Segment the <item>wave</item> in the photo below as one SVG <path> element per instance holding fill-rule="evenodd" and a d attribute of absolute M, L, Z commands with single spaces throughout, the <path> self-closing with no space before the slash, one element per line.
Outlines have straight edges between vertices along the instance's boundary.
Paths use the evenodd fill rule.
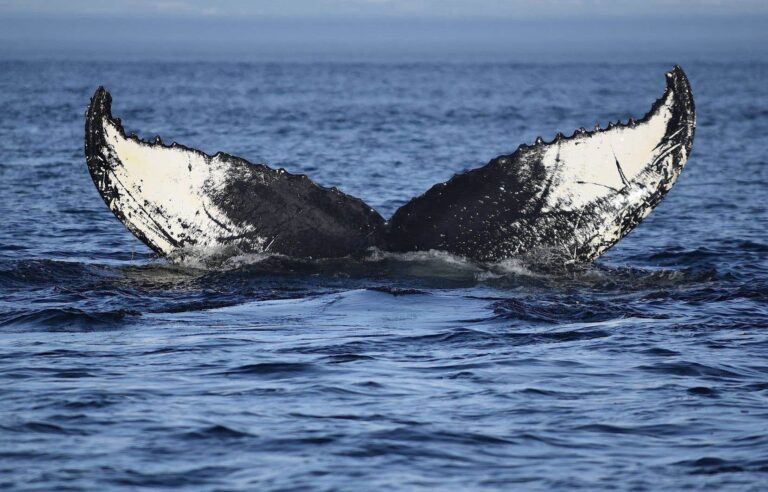
<path fill-rule="evenodd" d="M 182 250 L 166 258 L 170 267 L 202 272 L 235 272 L 256 274 L 342 276 L 347 278 L 430 279 L 441 279 L 459 286 L 482 283 L 501 288 L 510 286 L 510 281 L 532 286 L 551 287 L 555 286 L 633 289 L 709 281 L 718 277 L 718 273 L 711 265 L 667 268 L 652 267 L 640 268 L 612 265 L 605 263 L 564 265 L 550 262 L 547 256 L 509 259 L 491 263 L 480 263 L 444 251 L 434 250 L 404 253 L 392 253 L 372 248 L 365 256 L 324 259 L 293 258 L 281 255 L 242 254 L 231 248 Z M 661 263 L 666 254 L 674 256 L 679 253 L 669 252 L 650 255 Z"/>
<path fill-rule="evenodd" d="M 203 257 L 191 256 L 152 261 L 142 265 L 119 266 L 47 260 L 0 260 L 0 293 L 35 291 L 35 304 L 14 306 L 4 314 L 0 305 L 0 328 L 25 330 L 70 331 L 115 329 L 139 313 L 178 313 L 210 310 L 256 301 L 306 298 L 356 290 L 374 291 L 401 297 L 431 294 L 441 289 L 489 288 L 486 294 L 490 303 L 495 302 L 491 316 L 498 320 L 528 321 L 538 323 L 597 322 L 625 318 L 663 318 L 659 311 L 647 308 L 657 299 L 693 303 L 729 301 L 737 298 L 760 302 L 768 299 L 766 284 L 760 280 L 747 284 L 729 274 L 721 274 L 710 268 L 637 268 L 600 263 L 545 270 L 516 259 L 484 265 L 441 251 L 392 253 L 373 250 L 365 257 L 311 260 L 276 256 L 228 256 L 218 263 L 206 263 Z M 627 294 L 630 298 L 604 298 L 596 293 Z"/>
<path fill-rule="evenodd" d="M 137 312 L 122 310 L 98 312 L 67 307 L 65 308 L 49 308 L 31 311 L 13 312 L 0 315 L 0 329 L 5 329 L 29 331 L 42 331 L 57 332 L 109 330 L 119 328 L 129 318 L 141 315 Z"/>
<path fill-rule="evenodd" d="M 217 440 L 240 439 L 254 436 L 247 432 L 236 430 L 221 424 L 217 424 L 185 433 L 182 437 L 189 440 Z"/>
<path fill-rule="evenodd" d="M 307 363 L 271 362 L 264 362 L 239 366 L 225 371 L 223 375 L 232 376 L 254 376 L 271 379 L 279 379 L 288 378 L 307 373 L 311 373 L 321 371 L 320 367 Z"/>
<path fill-rule="evenodd" d="M 728 460 L 717 457 L 709 456 L 693 460 L 686 460 L 680 461 L 674 464 L 687 468 L 690 475 L 716 475 L 726 473 L 740 473 L 742 474 L 747 472 L 762 473 L 768 472 L 768 460 L 764 459 L 752 460 Z"/>
<path fill-rule="evenodd" d="M 113 278 L 117 275 L 114 269 L 102 265 L 76 262 L 39 259 L 28 259 L 26 260 L 10 260 L 0 261 L 0 285 L 9 290 L 24 289 L 36 286 L 47 286 L 59 284 L 81 285 L 109 278 Z"/>
<path fill-rule="evenodd" d="M 583 288 L 633 290 L 705 282 L 725 277 L 710 266 L 661 268 L 657 267 L 636 268 L 603 263 L 558 267 L 522 258 L 505 260 L 497 263 L 479 263 L 442 251 L 392 253 L 371 249 L 366 256 L 358 258 L 314 259 L 294 258 L 278 255 L 239 254 L 231 248 L 214 250 L 189 249 L 180 251 L 166 259 L 154 260 L 142 265 L 120 265 L 46 260 L 0 260 L 0 283 L 4 290 L 25 290 L 31 287 L 60 286 L 68 292 L 86 292 L 90 290 L 126 289 L 153 290 L 195 290 L 208 287 L 216 288 L 219 284 L 251 278 L 297 279 L 314 277 L 325 280 L 334 279 L 341 288 L 346 281 L 350 288 L 368 288 L 372 279 L 386 279 L 394 289 L 404 289 L 468 287 L 482 284 L 501 289 L 516 288 L 520 286 L 552 288 Z M 652 255 L 660 264 L 668 256 L 687 255 L 688 253 L 671 251 Z M 755 242 L 754 249 L 759 250 L 761 246 Z"/>

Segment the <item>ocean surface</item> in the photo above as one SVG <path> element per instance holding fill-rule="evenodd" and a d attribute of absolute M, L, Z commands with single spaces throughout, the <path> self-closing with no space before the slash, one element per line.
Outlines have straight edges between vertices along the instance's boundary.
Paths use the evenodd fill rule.
<path fill-rule="evenodd" d="M 179 264 L 159 259 L 125 229 L 104 205 L 89 177 L 83 155 L 84 111 L 97 85 L 105 85 L 114 97 L 113 111 L 129 131 L 214 152 L 219 150 L 309 175 L 319 183 L 359 196 L 385 216 L 435 183 L 544 136 L 643 115 L 663 92 L 666 64 L 589 65 L 445 64 L 0 62 L 0 488 L 18 490 L 192 489 L 197 490 L 596 490 L 764 490 L 768 481 L 768 128 L 767 65 L 686 63 L 699 115 L 692 157 L 676 186 L 648 220 L 592 266 L 565 272 L 543 272 L 516 261 L 482 266 L 440 253 L 394 255 L 373 251 L 367 259 L 310 262 L 284 258 L 235 257 L 212 264 L 190 258 Z"/>

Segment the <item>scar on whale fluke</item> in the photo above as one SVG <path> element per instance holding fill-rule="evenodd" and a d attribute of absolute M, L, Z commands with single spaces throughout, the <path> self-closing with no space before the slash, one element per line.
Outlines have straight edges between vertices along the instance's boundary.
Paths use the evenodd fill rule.
<path fill-rule="evenodd" d="M 465 172 L 436 185 L 400 208 L 387 221 L 362 201 L 333 188 L 319 186 L 306 177 L 223 153 L 210 155 L 182 145 L 143 141 L 134 135 L 126 135 L 119 119 L 111 117 L 111 95 L 101 86 L 93 96 L 85 118 L 85 153 L 89 171 L 105 203 L 132 233 L 161 256 L 189 248 L 200 250 L 234 247 L 238 252 L 276 254 L 307 258 L 330 258 L 362 254 L 373 247 L 392 252 L 440 250 L 474 260 L 492 262 L 544 253 L 563 262 L 591 262 L 636 227 L 665 196 L 679 176 L 691 150 L 695 128 L 695 110 L 689 82 L 679 66 L 666 74 L 666 90 L 643 118 L 588 131 L 581 127 L 568 138 L 559 132 L 550 143 L 538 138 L 533 145 L 522 145 L 512 154 L 499 156 L 482 167 Z"/>

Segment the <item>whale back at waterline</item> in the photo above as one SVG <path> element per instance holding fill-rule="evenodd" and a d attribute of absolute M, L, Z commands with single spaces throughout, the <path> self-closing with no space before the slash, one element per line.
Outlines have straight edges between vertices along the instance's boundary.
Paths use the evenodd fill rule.
<path fill-rule="evenodd" d="M 314 184 L 307 176 L 293 174 L 222 153 L 211 155 L 180 145 L 144 141 L 133 135 L 127 136 L 118 119 L 112 118 L 110 93 L 99 87 L 86 114 L 85 152 L 89 170 L 100 195 L 116 216 L 141 240 L 161 255 L 192 249 L 203 253 L 230 248 L 236 252 L 278 254 L 311 259 L 360 255 L 372 247 L 397 252 L 439 250 L 481 261 L 496 261 L 542 255 L 566 262 L 592 261 L 635 228 L 666 195 L 678 178 L 691 151 L 695 128 L 695 110 L 689 83 L 681 68 L 677 67 L 667 74 L 666 90 L 642 119 L 591 131 L 579 128 L 570 138 L 559 134 L 551 141 L 520 146 L 514 153 L 497 157 L 485 166 L 456 176 L 403 205 L 388 222 L 358 198 Z"/>

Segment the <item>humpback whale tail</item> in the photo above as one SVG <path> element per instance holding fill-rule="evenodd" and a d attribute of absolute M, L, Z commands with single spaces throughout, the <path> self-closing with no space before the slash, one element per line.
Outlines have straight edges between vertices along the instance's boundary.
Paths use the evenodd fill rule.
<path fill-rule="evenodd" d="M 276 254 L 309 258 L 326 258 L 360 254 L 373 247 L 396 252 L 440 250 L 480 261 L 495 261 L 549 252 L 565 262 L 592 261 L 636 227 L 665 196 L 679 176 L 691 150 L 695 128 L 695 110 L 689 82 L 679 66 L 667 74 L 666 90 L 642 119 L 591 131 L 581 128 L 568 138 L 559 133 L 550 143 L 539 139 L 532 145 L 522 145 L 512 154 L 496 157 L 485 166 L 457 175 L 402 206 L 388 222 L 363 202 L 334 188 L 319 187 L 304 175 L 297 175 L 222 153 L 211 155 L 175 143 L 169 146 L 126 135 L 119 120 L 111 115 L 111 96 L 102 86 L 94 94 L 85 118 L 85 153 L 90 175 L 106 204 L 131 232 L 161 256 L 186 248 L 213 249 L 232 246 L 239 252 Z"/>
<path fill-rule="evenodd" d="M 262 253 L 269 252 L 298 257 L 339 257 L 371 247 L 379 242 L 385 219 L 360 200 L 334 189 L 318 186 L 304 175 L 296 175 L 223 153 L 211 155 L 174 143 L 168 147 L 158 140 L 151 143 L 125 133 L 120 122 L 111 115 L 111 95 L 101 86 L 92 98 L 86 117 L 85 153 L 90 174 L 105 203 L 132 233 L 159 254 L 166 255 L 180 248 L 212 248 L 232 245 L 244 252 Z"/>

